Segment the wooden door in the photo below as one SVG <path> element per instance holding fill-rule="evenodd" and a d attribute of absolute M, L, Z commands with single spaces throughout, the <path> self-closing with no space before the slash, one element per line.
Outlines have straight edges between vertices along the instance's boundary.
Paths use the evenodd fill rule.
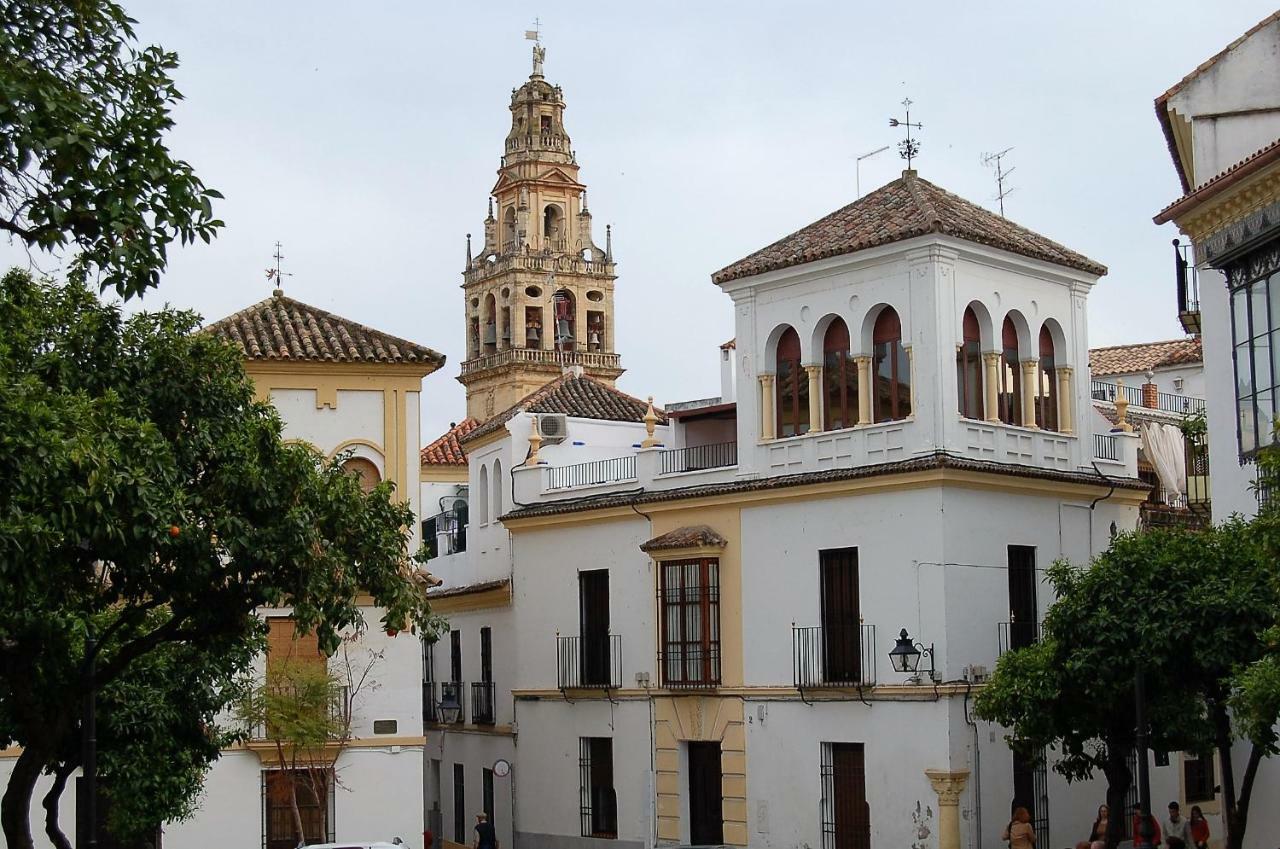
<path fill-rule="evenodd" d="M 858 683 L 861 679 L 861 655 L 857 548 L 846 548 L 820 551 L 822 620 L 822 679 L 824 683 Z"/>
<path fill-rule="evenodd" d="M 723 825 L 721 755 L 719 742 L 689 742 L 688 747 L 690 830 L 690 843 L 696 846 L 723 844 Z"/>
<path fill-rule="evenodd" d="M 860 743 L 832 743 L 830 749 L 832 778 L 830 795 L 832 808 L 835 839 L 833 849 L 870 849 L 870 826 L 869 807 L 866 797 L 864 746 Z"/>
<path fill-rule="evenodd" d="M 607 569 L 580 571 L 579 576 L 580 608 L 580 667 L 581 683 L 585 686 L 606 686 L 610 683 L 609 610 L 609 574 Z"/>

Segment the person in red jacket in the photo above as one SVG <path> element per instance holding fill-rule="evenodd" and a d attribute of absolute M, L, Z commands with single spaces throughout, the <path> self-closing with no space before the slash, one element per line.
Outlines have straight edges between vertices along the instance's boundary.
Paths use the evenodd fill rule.
<path fill-rule="evenodd" d="M 1197 804 L 1191 808 L 1190 817 L 1190 832 L 1192 841 L 1196 849 L 1208 849 L 1210 834 L 1209 825 L 1200 808 Z"/>
<path fill-rule="evenodd" d="M 1133 849 L 1155 849 L 1161 846 L 1162 841 L 1159 823 L 1154 816 L 1146 815 L 1152 833 L 1150 843 L 1144 842 L 1141 829 L 1142 821 L 1145 812 L 1140 803 L 1134 807 L 1133 826 Z"/>

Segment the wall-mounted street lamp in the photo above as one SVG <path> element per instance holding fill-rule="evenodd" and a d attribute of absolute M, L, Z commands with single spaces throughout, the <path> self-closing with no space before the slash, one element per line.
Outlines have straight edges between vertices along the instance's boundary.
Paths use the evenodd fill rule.
<path fill-rule="evenodd" d="M 463 709 L 458 693 L 449 687 L 443 694 L 438 706 L 438 713 L 443 723 L 448 725 L 457 724 L 461 719 Z"/>
<path fill-rule="evenodd" d="M 892 667 L 895 671 L 913 676 L 911 680 L 917 682 L 921 679 L 918 670 L 922 656 L 929 658 L 929 666 L 927 670 L 930 681 L 934 683 L 939 683 L 935 667 L 933 643 L 928 646 L 912 640 L 905 628 L 902 629 L 894 647 L 889 654 Z"/>

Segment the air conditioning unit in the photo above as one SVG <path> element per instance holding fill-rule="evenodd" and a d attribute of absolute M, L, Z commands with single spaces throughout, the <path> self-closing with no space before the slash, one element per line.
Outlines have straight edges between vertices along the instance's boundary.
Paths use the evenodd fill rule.
<path fill-rule="evenodd" d="M 538 432 L 545 444 L 556 444 L 564 441 L 567 437 L 567 415 L 558 413 L 538 414 L 536 421 Z"/>
<path fill-rule="evenodd" d="M 962 672 L 962 677 L 964 681 L 971 683 L 984 683 L 989 680 L 990 676 L 988 668 L 983 665 L 974 664 L 963 667 Z"/>

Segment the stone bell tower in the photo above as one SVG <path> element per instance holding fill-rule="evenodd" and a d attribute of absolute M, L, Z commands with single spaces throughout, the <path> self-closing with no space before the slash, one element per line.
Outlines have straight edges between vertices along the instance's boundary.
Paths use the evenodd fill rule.
<path fill-rule="evenodd" d="M 563 122 L 565 103 L 561 88 L 546 81 L 543 74 L 544 47 L 535 43 L 530 79 L 512 93 L 510 104 L 512 121 L 485 222 L 483 248 L 473 257 L 469 234 L 464 281 L 467 352 L 458 380 L 467 388 L 467 415 L 484 421 L 560 375 L 566 367 L 580 366 L 586 374 L 612 385 L 623 371 L 615 348 L 614 297 L 615 266 L 608 232 L 604 249 L 594 242 L 585 186 L 579 179 L 579 167 Z"/>

